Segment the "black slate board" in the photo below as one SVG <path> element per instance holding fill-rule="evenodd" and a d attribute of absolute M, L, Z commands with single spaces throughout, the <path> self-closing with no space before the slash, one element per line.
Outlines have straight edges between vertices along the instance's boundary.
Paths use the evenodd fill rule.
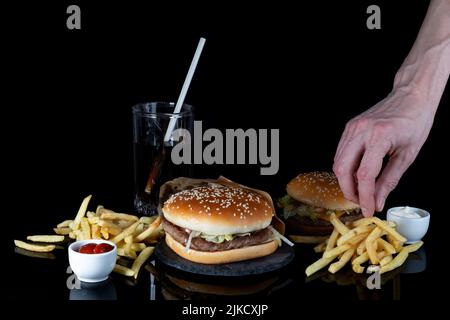
<path fill-rule="evenodd" d="M 284 244 L 274 253 L 268 256 L 255 259 L 238 262 L 216 265 L 201 264 L 192 262 L 179 256 L 168 247 L 164 240 L 157 245 L 155 252 L 156 258 L 162 263 L 166 265 L 182 271 L 201 275 L 214 276 L 236 277 L 252 275 L 258 275 L 275 271 L 284 267 L 293 260 L 295 253 L 294 248 Z"/>

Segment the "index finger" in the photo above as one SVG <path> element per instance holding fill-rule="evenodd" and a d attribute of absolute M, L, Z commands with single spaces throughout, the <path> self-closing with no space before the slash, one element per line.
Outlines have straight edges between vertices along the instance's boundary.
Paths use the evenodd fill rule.
<path fill-rule="evenodd" d="M 333 169 L 335 174 L 338 179 L 339 184 L 344 195 L 347 199 L 356 203 L 358 199 L 354 174 L 358 166 L 364 147 L 360 139 L 355 138 L 347 142 L 343 147 L 341 154 L 337 159 L 334 164 Z"/>
<path fill-rule="evenodd" d="M 363 156 L 359 167 L 356 174 L 357 178 L 359 204 L 365 217 L 373 216 L 375 209 L 375 187 L 376 179 L 380 172 L 383 164 L 383 159 L 387 152 L 387 149 L 381 144 L 366 149 Z"/>

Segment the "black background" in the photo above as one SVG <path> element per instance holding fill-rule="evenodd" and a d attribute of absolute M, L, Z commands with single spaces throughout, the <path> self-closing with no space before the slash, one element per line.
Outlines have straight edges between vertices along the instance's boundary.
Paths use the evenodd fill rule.
<path fill-rule="evenodd" d="M 280 128 L 280 172 L 274 176 L 259 176 L 259 166 L 195 166 L 195 175 L 201 177 L 215 177 L 221 174 L 239 182 L 270 191 L 274 197 L 281 195 L 287 182 L 300 171 L 331 170 L 335 149 L 346 121 L 370 107 L 390 92 L 395 73 L 412 46 L 426 11 L 428 1 L 400 1 L 336 1 L 303 3 L 273 1 L 263 4 L 259 2 L 201 1 L 189 3 L 138 1 L 130 2 L 84 1 L 24 2 L 2 7 L 2 131 L 4 184 L 3 217 L 6 221 L 7 251 L 13 250 L 12 239 L 32 233 L 45 233 L 57 222 L 74 216 L 82 198 L 92 192 L 95 202 L 119 210 L 129 211 L 132 207 L 132 154 L 131 107 L 140 101 L 176 101 L 200 35 L 208 39 L 186 100 L 196 108 L 196 119 L 203 120 L 203 127 L 228 128 Z M 447 150 L 449 92 L 448 87 L 441 102 L 431 134 L 417 159 L 388 200 L 386 206 L 409 205 L 428 209 L 432 215 L 431 229 L 427 241 L 427 252 L 434 259 L 433 270 L 440 268 L 442 242 L 446 241 L 446 206 Z M 65 10 L 69 4 L 79 4 L 82 12 L 82 30 L 67 30 Z M 366 29 L 366 7 L 371 4 L 379 4 L 382 11 L 382 30 Z"/>

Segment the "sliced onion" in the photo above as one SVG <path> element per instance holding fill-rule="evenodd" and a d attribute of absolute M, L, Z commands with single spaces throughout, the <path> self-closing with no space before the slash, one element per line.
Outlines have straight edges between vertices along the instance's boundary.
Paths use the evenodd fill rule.
<path fill-rule="evenodd" d="M 281 234 L 275 229 L 271 226 L 269 226 L 269 228 L 276 237 L 277 237 L 290 246 L 294 246 L 294 243 L 292 242 Z"/>
<path fill-rule="evenodd" d="M 188 252 L 191 245 L 192 239 L 193 238 L 198 236 L 199 234 L 200 236 L 200 232 L 196 231 L 194 231 L 192 230 L 189 235 L 189 237 L 184 250 L 186 252 Z"/>

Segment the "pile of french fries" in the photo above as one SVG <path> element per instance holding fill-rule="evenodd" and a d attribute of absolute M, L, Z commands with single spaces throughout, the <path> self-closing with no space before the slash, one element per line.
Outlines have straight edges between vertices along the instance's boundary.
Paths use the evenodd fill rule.
<path fill-rule="evenodd" d="M 332 234 L 324 241 L 314 247 L 315 252 L 323 254 L 321 258 L 306 268 L 305 272 L 308 277 L 325 267 L 329 265 L 328 271 L 334 274 L 351 261 L 353 271 L 357 273 L 364 273 L 363 263 L 369 262 L 370 264 L 367 268 L 372 271 L 379 271 L 381 274 L 390 271 L 399 267 L 406 261 L 408 254 L 417 250 L 423 245 L 422 241 L 410 245 L 404 246 L 406 239 L 395 230 L 395 224 L 390 221 L 385 221 L 375 217 L 363 218 L 346 225 L 341 222 L 333 213 L 330 218 L 330 220 L 334 227 Z M 336 262 L 332 263 L 335 259 L 339 259 Z"/>
<path fill-rule="evenodd" d="M 160 238 L 164 236 L 164 231 L 162 227 L 161 218 L 156 216 L 150 217 L 146 216 L 140 217 L 133 215 L 122 213 L 118 213 L 100 206 L 98 206 L 95 212 L 87 210 L 90 201 L 92 196 L 90 195 L 83 200 L 76 216 L 73 220 L 66 220 L 60 223 L 53 229 L 56 235 L 40 235 L 28 236 L 26 239 L 32 242 L 47 243 L 55 243 L 64 241 L 66 236 L 75 240 L 103 239 L 108 240 L 116 244 L 118 257 L 122 257 L 133 261 L 130 268 L 122 264 L 116 264 L 114 271 L 123 275 L 137 278 L 140 268 L 151 255 L 154 249 L 151 245 L 157 243 Z M 18 240 L 13 240 L 16 246 L 23 249 L 36 252 L 51 252 L 57 247 L 53 244 L 43 244 L 30 243 Z M 118 259 L 118 262 L 123 261 Z"/>

